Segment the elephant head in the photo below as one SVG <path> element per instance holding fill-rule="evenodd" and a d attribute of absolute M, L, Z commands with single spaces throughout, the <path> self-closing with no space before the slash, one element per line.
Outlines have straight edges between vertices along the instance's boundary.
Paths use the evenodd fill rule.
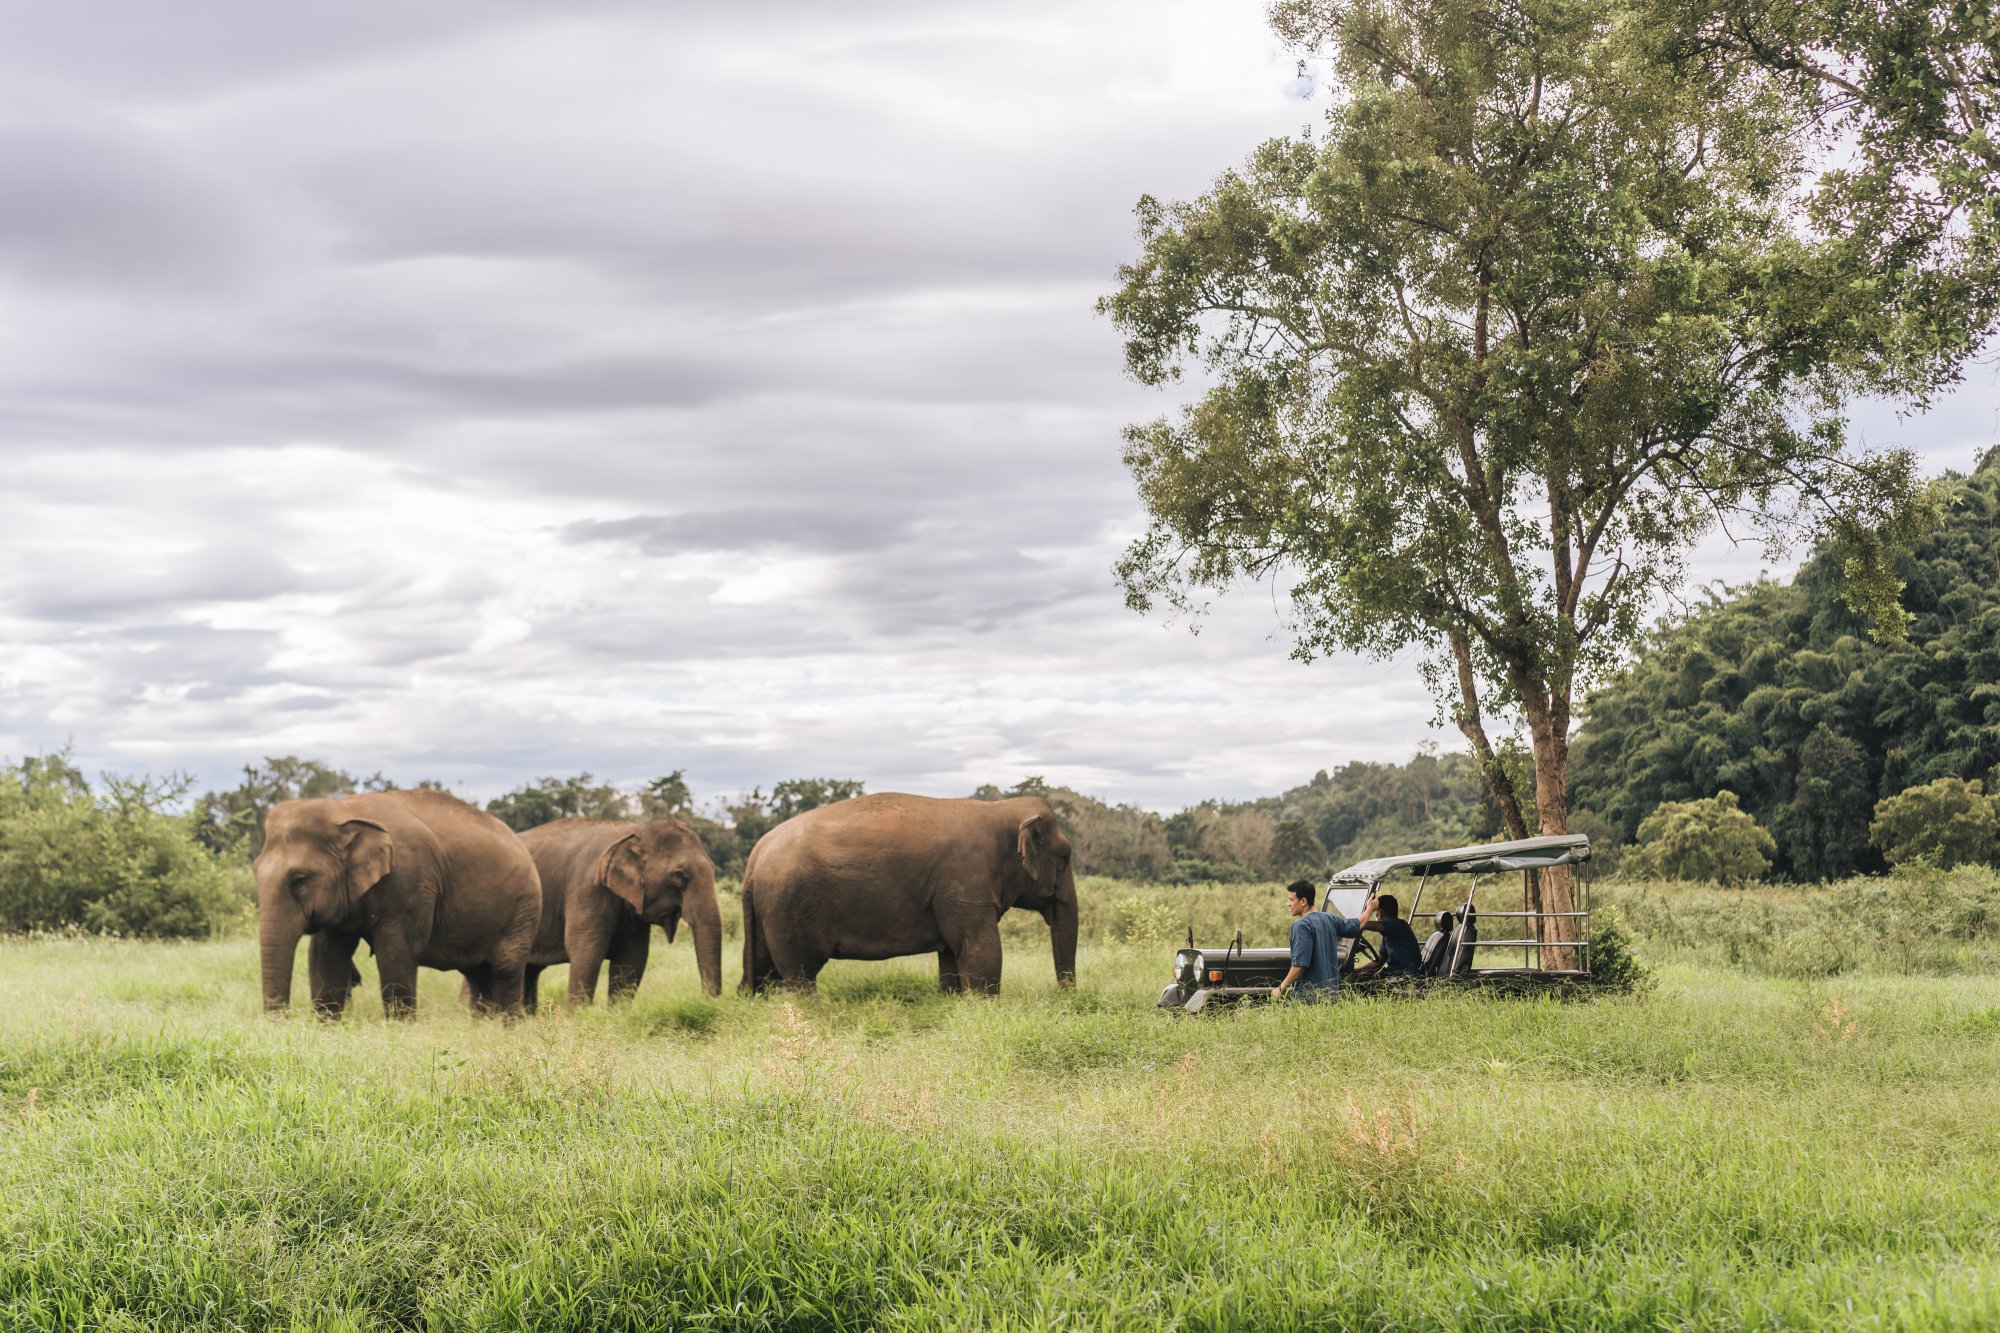
<path fill-rule="evenodd" d="M 1072 865 L 1072 847 L 1051 810 L 1044 809 L 1019 823 L 1016 841 L 1020 872 L 1027 880 L 1011 904 L 1040 912 L 1050 927 L 1055 971 L 1059 986 L 1074 985 L 1078 928 L 1078 904 Z"/>
<path fill-rule="evenodd" d="M 679 820 L 655 818 L 606 848 L 596 866 L 596 881 L 633 908 L 643 921 L 660 925 L 671 943 L 682 918 L 691 927 L 698 968 L 704 990 L 712 996 L 720 993 L 720 916 L 715 887 L 714 867 L 696 835 Z"/>
<path fill-rule="evenodd" d="M 345 817 L 337 799 L 280 802 L 266 816 L 264 845 L 253 865 L 258 895 L 263 994 L 266 1009 L 283 1009 L 288 1005 L 297 943 L 303 934 L 338 925 L 352 918 L 361 899 L 392 873 L 395 863 L 394 839 L 382 825 L 360 817 Z"/>

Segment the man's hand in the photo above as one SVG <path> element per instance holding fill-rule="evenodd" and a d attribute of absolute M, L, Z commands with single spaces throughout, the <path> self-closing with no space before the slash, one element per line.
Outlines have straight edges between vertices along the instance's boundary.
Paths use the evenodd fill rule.
<path fill-rule="evenodd" d="M 1272 999 L 1276 1000 L 1282 998 L 1286 988 L 1282 985 L 1272 987 L 1270 994 Z"/>

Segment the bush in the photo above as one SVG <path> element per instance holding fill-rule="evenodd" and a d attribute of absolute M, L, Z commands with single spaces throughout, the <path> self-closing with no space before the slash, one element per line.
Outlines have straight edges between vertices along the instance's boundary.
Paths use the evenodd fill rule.
<path fill-rule="evenodd" d="M 104 779 L 102 792 L 93 794 L 82 775 L 58 755 L 0 768 L 0 931 L 82 929 L 90 932 L 145 937 L 197 937 L 213 935 L 247 921 L 250 905 L 248 868 L 222 858 L 199 842 L 191 818 L 168 814 L 161 808 L 185 794 L 186 783 Z"/>
<path fill-rule="evenodd" d="M 1654 982 L 1652 971 L 1635 955 L 1633 938 L 1616 907 L 1600 906 L 1591 911 L 1588 958 L 1591 985 L 1593 989 L 1621 993 L 1637 993 L 1650 988 Z"/>
<path fill-rule="evenodd" d="M 2000 798 L 1984 795 L 1981 782 L 1946 777 L 1906 790 L 1878 802 L 1869 832 L 1871 840 L 1892 866 L 1922 859 L 1944 870 L 1966 864 L 1990 864 L 2000 841 Z"/>
<path fill-rule="evenodd" d="M 1640 823 L 1636 848 L 1625 860 L 1626 871 L 1640 877 L 1739 885 L 1761 878 L 1768 872 L 1776 849 L 1773 838 L 1739 804 L 1734 792 L 1724 791 L 1709 799 L 1664 803 Z"/>

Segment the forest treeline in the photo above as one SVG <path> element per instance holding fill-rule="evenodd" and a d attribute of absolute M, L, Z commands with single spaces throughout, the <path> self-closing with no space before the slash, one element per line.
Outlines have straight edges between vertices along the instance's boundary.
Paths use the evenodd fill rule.
<path fill-rule="evenodd" d="M 1423 752 L 1404 764 L 1353 762 L 1274 797 L 1245 802 L 1204 801 L 1167 816 L 1132 805 L 1115 805 L 1031 775 L 1010 785 L 987 784 L 963 795 L 992 800 L 1021 795 L 1042 795 L 1058 810 L 1075 846 L 1078 872 L 1162 883 L 1254 882 L 1321 872 L 1325 867 L 1408 846 L 1412 840 L 1461 838 L 1492 834 L 1499 828 L 1469 756 Z M 739 874 L 750 850 L 767 830 L 801 812 L 864 793 L 863 781 L 837 778 L 798 778 L 699 808 L 681 770 L 624 788 L 584 773 L 540 778 L 486 802 L 486 810 L 519 831 L 565 817 L 628 819 L 662 816 L 682 819 L 695 829 L 722 874 Z M 191 826 L 202 843 L 221 854 L 253 855 L 263 815 L 280 800 L 389 789 L 398 785 L 378 773 L 362 779 L 315 760 L 283 755 L 246 768 L 238 787 L 204 793 L 194 803 Z M 405 785 L 445 789 L 443 784 L 426 780 Z"/>
<path fill-rule="evenodd" d="M 1875 828 L 1878 803 L 1925 788 L 1943 813 L 1964 804 L 1966 782 L 1990 786 L 2000 755 L 2000 450 L 1996 447 L 1969 476 L 1944 476 L 1944 523 L 1897 563 L 1910 630 L 1902 642 L 1882 644 L 1841 598 L 1842 564 L 1825 552 L 1808 561 L 1795 578 L 1710 594 L 1692 613 L 1657 630 L 1625 669 L 1588 697 L 1585 722 L 1573 748 L 1572 782 L 1578 806 L 1591 808 L 1628 838 L 1661 806 L 1730 794 L 1772 838 L 1772 874 L 1812 882 L 1881 869 L 1896 830 Z"/>

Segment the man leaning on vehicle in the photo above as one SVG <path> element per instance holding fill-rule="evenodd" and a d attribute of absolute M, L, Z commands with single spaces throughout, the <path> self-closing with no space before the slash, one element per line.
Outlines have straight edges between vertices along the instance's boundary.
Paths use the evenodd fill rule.
<path fill-rule="evenodd" d="M 1291 967 L 1284 980 L 1272 990 L 1272 999 L 1282 998 L 1288 991 L 1295 991 L 1302 1001 L 1326 1001 L 1336 998 L 1339 984 L 1339 939 L 1360 937 L 1364 921 L 1312 909 L 1317 889 L 1309 880 L 1297 880 L 1288 886 L 1289 909 L 1294 920 L 1290 932 Z M 1368 909 L 1374 908 L 1372 894 Z"/>

